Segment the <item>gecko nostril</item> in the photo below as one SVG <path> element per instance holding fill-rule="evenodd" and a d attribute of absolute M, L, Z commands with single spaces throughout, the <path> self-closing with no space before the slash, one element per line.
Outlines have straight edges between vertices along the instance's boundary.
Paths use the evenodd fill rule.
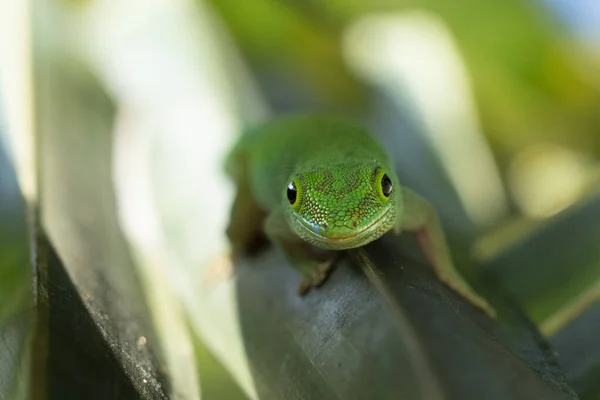
<path fill-rule="evenodd" d="M 353 227 L 356 228 L 357 226 L 357 222 L 356 221 L 352 221 Z"/>
<path fill-rule="evenodd" d="M 322 228 L 326 230 L 328 228 L 328 224 L 327 223 L 323 223 L 322 226 Z"/>

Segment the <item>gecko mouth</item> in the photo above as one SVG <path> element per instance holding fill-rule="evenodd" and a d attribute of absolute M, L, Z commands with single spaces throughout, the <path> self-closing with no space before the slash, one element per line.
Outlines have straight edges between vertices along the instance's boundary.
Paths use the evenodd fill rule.
<path fill-rule="evenodd" d="M 299 227 L 301 232 L 297 232 L 303 239 L 317 246 L 325 249 L 340 250 L 348 249 L 358 247 L 365 245 L 379 237 L 378 232 L 384 233 L 384 230 L 380 228 L 382 221 L 385 221 L 390 210 L 390 208 L 376 219 L 362 229 L 353 231 L 343 234 L 338 234 L 326 236 L 314 231 L 311 227 L 307 226 L 302 220 L 296 220 L 295 225 Z"/>

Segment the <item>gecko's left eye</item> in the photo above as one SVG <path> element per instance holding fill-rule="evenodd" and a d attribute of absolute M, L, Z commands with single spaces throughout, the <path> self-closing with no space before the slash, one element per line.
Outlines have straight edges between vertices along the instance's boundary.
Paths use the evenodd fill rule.
<path fill-rule="evenodd" d="M 299 177 L 293 177 L 287 186 L 286 195 L 288 201 L 292 208 L 297 211 L 300 207 L 302 202 L 303 188 L 302 184 Z"/>
<path fill-rule="evenodd" d="M 391 180 L 388 176 L 388 175 L 384 173 L 381 179 L 381 185 L 382 193 L 385 197 L 389 197 L 391 194 L 393 186 Z"/>
<path fill-rule="evenodd" d="M 291 205 L 294 205 L 297 199 L 297 190 L 296 186 L 293 181 L 288 184 L 287 191 L 287 196 L 288 200 Z"/>

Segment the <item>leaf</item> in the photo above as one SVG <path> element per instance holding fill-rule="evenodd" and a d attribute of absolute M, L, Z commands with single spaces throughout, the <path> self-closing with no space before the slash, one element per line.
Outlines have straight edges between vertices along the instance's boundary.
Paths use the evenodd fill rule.
<path fill-rule="evenodd" d="M 28 356 L 31 350 L 30 331 L 32 320 L 32 312 L 33 288 L 29 263 L 30 258 L 26 232 L 26 225 L 25 204 L 20 194 L 14 169 L 10 161 L 9 156 L 0 140 L 0 399 L 24 399 L 28 397 L 29 369 Z M 2 134 L 0 130 L 0 139 Z"/>
<path fill-rule="evenodd" d="M 522 239 L 511 248 L 488 262 L 485 267 L 511 295 L 520 302 L 534 321 L 543 324 L 553 318 L 568 303 L 585 291 L 590 289 L 600 278 L 598 267 L 600 260 L 598 245 L 600 238 L 600 225 L 589 222 L 600 219 L 600 192 L 596 193 L 552 218 L 526 237 Z M 565 320 L 553 322 L 547 326 L 548 333 L 556 331 Z"/>
<path fill-rule="evenodd" d="M 147 399 L 198 398 L 197 377 L 184 323 L 179 317 L 176 303 L 163 303 L 163 292 L 155 294 L 149 290 L 151 278 L 138 269 L 120 229 L 112 186 L 111 165 L 113 104 L 92 75 L 81 65 L 71 60 L 48 57 L 42 66 L 38 66 L 39 158 L 40 203 L 39 234 L 36 238 L 39 304 L 39 332 L 42 349 L 48 357 L 39 356 L 37 360 L 41 376 L 47 383 L 47 394 L 52 398 Z M 164 336 L 165 329 L 174 334 L 168 338 Z"/>
<path fill-rule="evenodd" d="M 567 326 L 552 337 L 550 341 L 558 354 L 558 357 L 567 377 L 582 398 L 587 399 L 597 399 L 600 395 L 600 385 L 598 379 L 600 372 L 600 348 L 598 340 L 600 336 L 600 326 L 598 322 L 600 315 L 600 303 L 589 308 Z"/>
<path fill-rule="evenodd" d="M 124 324 L 132 334 L 138 329 L 139 322 L 124 321 L 122 316 L 132 309 L 131 304 L 112 301 L 123 295 L 107 285 L 99 273 L 98 279 L 87 283 L 97 285 L 97 290 L 80 292 L 71 279 L 64 265 L 41 232 L 37 239 L 38 269 L 41 275 L 39 290 L 43 294 L 39 299 L 39 320 L 38 334 L 45 357 L 36 357 L 41 373 L 36 381 L 42 378 L 46 385 L 36 389 L 41 391 L 42 398 L 71 399 L 87 398 L 94 399 L 140 399 L 138 392 L 148 399 L 166 399 L 155 364 L 147 349 L 133 349 L 125 335 Z M 116 313 L 111 309 L 105 312 L 107 303 L 113 306 L 120 305 L 121 310 Z M 140 388 L 142 379 L 146 380 L 146 388 Z M 137 313 L 136 319 L 144 318 L 142 313 Z M 114 331 L 119 331 L 123 338 L 116 336 Z M 99 316 L 104 322 L 97 323 Z M 86 296 L 86 302 L 81 296 Z M 123 360 L 123 356 L 130 360 Z"/>
<path fill-rule="evenodd" d="M 297 296 L 298 274 L 284 264 L 280 254 L 272 252 L 238 265 L 238 293 L 242 331 L 260 398 L 394 399 L 399 398 L 424 399 L 559 399 L 578 398 L 566 382 L 551 353 L 534 328 L 509 305 L 501 305 L 502 317 L 515 322 L 508 325 L 490 321 L 480 312 L 437 281 L 426 266 L 402 256 L 407 246 L 399 247 L 397 241 L 386 237 L 354 255 L 353 262 L 339 265 L 324 286 L 303 297 Z M 371 280 L 361 273 L 360 265 L 370 271 Z"/>
<path fill-rule="evenodd" d="M 29 334 L 32 320 L 32 315 L 28 311 L 5 320 L 0 325 L 0 399 L 27 399 L 30 391 L 30 367 L 29 357 L 31 353 L 31 335 Z"/>

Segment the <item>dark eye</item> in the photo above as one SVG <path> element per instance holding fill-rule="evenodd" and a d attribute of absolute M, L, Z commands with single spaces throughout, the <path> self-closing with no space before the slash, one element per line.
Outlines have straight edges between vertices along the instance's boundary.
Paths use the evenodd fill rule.
<path fill-rule="evenodd" d="M 390 178 L 389 178 L 387 174 L 383 174 L 382 178 L 381 179 L 381 184 L 382 192 L 385 197 L 389 197 L 392 191 L 392 182 Z"/>
<path fill-rule="evenodd" d="M 296 202 L 297 196 L 297 190 L 295 185 L 294 182 L 290 182 L 288 185 L 287 190 L 287 197 L 290 204 L 292 205 Z"/>

